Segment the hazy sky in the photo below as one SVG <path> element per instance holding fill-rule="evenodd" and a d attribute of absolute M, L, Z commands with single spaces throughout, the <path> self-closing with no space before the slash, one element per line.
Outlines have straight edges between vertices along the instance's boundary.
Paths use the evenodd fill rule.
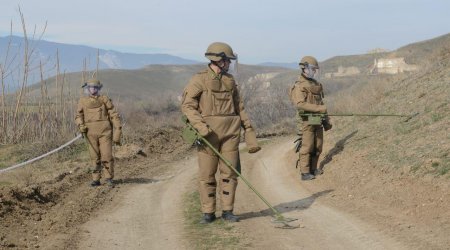
<path fill-rule="evenodd" d="M 240 62 L 251 64 L 265 62 L 294 62 L 304 55 L 315 55 L 320 61 L 336 55 L 361 54 L 378 47 L 392 50 L 413 42 L 429 39 L 450 32 L 450 1 L 446 0 L 313 0 L 308 1 L 298 0 L 239 0 L 217 1 L 192 0 L 35 0 L 0 0 L 0 36 L 9 35 L 11 19 L 15 35 L 20 33 L 19 5 L 24 13 L 29 33 L 36 27 L 40 32 L 47 20 L 48 26 L 43 39 L 56 42 L 86 45 L 106 49 L 137 53 L 166 53 L 196 60 L 205 61 L 203 55 L 207 46 L 214 41 L 228 42 L 239 55 Z"/>

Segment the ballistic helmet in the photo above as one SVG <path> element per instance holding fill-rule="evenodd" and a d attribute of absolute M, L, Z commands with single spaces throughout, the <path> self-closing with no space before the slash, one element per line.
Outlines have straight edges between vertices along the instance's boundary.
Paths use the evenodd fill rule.
<path fill-rule="evenodd" d="M 318 62 L 315 57 L 309 56 L 304 56 L 301 60 L 299 64 L 301 68 L 305 68 L 307 65 L 311 65 L 316 67 L 319 68 Z"/>
<path fill-rule="evenodd" d="M 205 55 L 205 57 L 212 61 L 219 61 L 223 59 L 227 59 L 234 60 L 236 59 L 236 55 L 234 54 L 232 49 L 228 44 L 220 42 L 215 42 L 211 44 L 210 44 L 207 49 Z"/>

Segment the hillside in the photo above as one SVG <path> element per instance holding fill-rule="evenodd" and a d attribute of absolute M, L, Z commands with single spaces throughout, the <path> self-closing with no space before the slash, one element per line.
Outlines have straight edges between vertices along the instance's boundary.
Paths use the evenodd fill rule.
<path fill-rule="evenodd" d="M 112 69 L 99 71 L 98 77 L 104 85 L 103 91 L 113 97 L 124 99 L 143 100 L 151 98 L 155 98 L 169 95 L 176 96 L 180 95 L 184 87 L 192 76 L 197 72 L 204 69 L 206 64 L 198 64 L 194 65 L 149 65 L 141 69 L 135 70 Z M 286 72 L 288 69 L 280 68 L 259 66 L 247 65 L 239 65 L 239 72 L 236 76 L 237 81 L 244 84 L 250 78 L 258 74 Z M 70 87 L 70 93 L 79 93 L 81 84 L 81 72 L 66 74 L 66 80 L 65 84 Z M 55 76 L 46 80 L 50 95 L 54 95 L 55 87 Z M 39 82 L 31 87 L 30 96 L 40 96 Z"/>
<path fill-rule="evenodd" d="M 406 62 L 409 64 L 414 64 L 423 65 L 427 64 L 430 59 L 434 57 L 435 53 L 439 53 L 442 47 L 450 44 L 450 33 L 448 34 L 431 39 L 411 44 L 401 47 L 394 51 L 373 54 L 369 54 L 345 56 L 339 56 L 333 57 L 322 62 L 322 73 L 336 71 L 339 66 L 347 67 L 354 66 L 358 67 L 363 72 L 367 72 L 370 67 L 373 63 L 374 59 L 381 58 L 385 58 L 404 57 Z"/>
<path fill-rule="evenodd" d="M 332 96 L 326 101 L 332 112 L 378 113 L 419 114 L 407 122 L 402 122 L 402 119 L 382 118 L 336 118 L 337 128 L 334 132 L 341 136 L 355 130 L 359 131 L 357 137 L 364 137 L 368 138 L 356 143 L 353 148 L 349 145 L 349 151 L 364 151 L 370 146 L 371 150 L 367 152 L 372 160 L 380 164 L 385 164 L 394 170 L 410 171 L 422 174 L 432 174 L 437 176 L 449 174 L 450 168 L 450 139 L 449 135 L 450 121 L 450 92 L 448 85 L 450 78 L 450 46 L 436 56 L 433 63 L 427 71 L 413 74 L 403 79 L 396 80 L 392 82 L 374 82 L 340 91 L 339 95 Z M 337 136 L 332 132 L 333 137 Z"/>
<path fill-rule="evenodd" d="M 361 83 L 363 84 L 371 81 L 374 77 L 368 75 L 368 73 L 373 64 L 375 59 L 384 58 L 404 57 L 406 63 L 422 66 L 428 65 L 442 49 L 450 44 L 450 33 L 439 37 L 407 45 L 400 48 L 394 51 L 372 54 L 351 55 L 343 56 L 335 56 L 320 63 L 321 71 L 320 70 L 321 80 L 325 85 L 325 89 L 329 94 L 340 89 L 346 88 L 356 83 Z M 336 72 L 339 67 L 356 67 L 360 70 L 361 74 L 357 75 L 349 76 L 326 78 L 325 77 L 327 73 Z M 275 85 L 281 85 L 279 84 L 290 86 L 296 78 L 298 74 L 298 71 L 290 71 L 290 72 L 279 75 L 272 80 Z M 385 79 L 398 78 L 398 76 L 393 76 L 386 75 L 381 77 Z"/>

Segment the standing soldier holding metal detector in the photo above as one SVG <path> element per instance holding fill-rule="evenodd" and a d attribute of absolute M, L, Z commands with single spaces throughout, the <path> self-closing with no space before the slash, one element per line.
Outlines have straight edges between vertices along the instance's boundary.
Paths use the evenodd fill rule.
<path fill-rule="evenodd" d="M 289 93 L 291 101 L 295 106 L 299 113 L 320 113 L 324 114 L 327 113 L 327 109 L 323 102 L 324 95 L 322 84 L 318 82 L 315 78 L 317 78 L 319 67 L 317 60 L 313 57 L 309 56 L 305 56 L 301 60 L 299 64 L 302 72 L 298 79 L 292 87 Z M 319 156 L 322 152 L 323 140 L 323 130 L 328 131 L 332 126 L 328 119 L 328 117 L 318 124 L 312 126 L 308 121 L 308 116 L 304 116 L 298 115 L 300 126 L 300 141 L 301 145 L 299 151 L 299 159 L 296 165 L 300 167 L 301 180 L 311 180 L 315 178 L 315 176 L 323 173 L 322 169 L 317 168 Z"/>
<path fill-rule="evenodd" d="M 232 166 L 237 166 L 239 155 L 238 147 L 240 139 L 241 126 L 248 135 L 247 139 L 254 138 L 252 142 L 247 142 L 250 152 L 255 152 L 259 150 L 251 123 L 244 109 L 233 75 L 227 73 L 230 67 L 231 61 L 237 59 L 232 49 L 228 44 L 220 42 L 213 42 L 207 49 L 205 55 L 210 61 L 207 68 L 193 76 L 184 90 L 181 109 L 191 125 L 215 148 L 230 162 Z M 200 223 L 204 224 L 213 222 L 216 218 L 215 214 L 216 208 L 216 191 L 217 183 L 215 177 L 218 168 L 220 173 L 220 196 L 223 213 L 222 218 L 228 221 L 235 222 L 239 221 L 239 217 L 233 214 L 236 187 L 238 175 L 224 163 L 212 149 L 202 143 L 198 148 L 199 178 L 199 191 L 203 216 Z"/>
<path fill-rule="evenodd" d="M 92 175 L 93 180 L 91 186 L 99 186 L 102 173 L 102 169 L 106 184 L 112 187 L 114 186 L 113 180 L 114 176 L 114 160 L 112 152 L 112 142 L 116 145 L 120 145 L 121 131 L 121 123 L 119 115 L 116 111 L 110 98 L 104 95 L 99 95 L 102 85 L 98 79 L 90 79 L 82 86 L 86 95 L 80 98 L 77 109 L 75 121 L 80 131 L 83 135 L 88 143 L 89 150 L 92 161 L 95 166 Z"/>

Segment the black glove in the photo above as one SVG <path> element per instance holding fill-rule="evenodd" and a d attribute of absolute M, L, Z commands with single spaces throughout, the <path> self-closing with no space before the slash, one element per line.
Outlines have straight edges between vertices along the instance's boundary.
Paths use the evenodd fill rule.
<path fill-rule="evenodd" d="M 332 124 L 328 122 L 324 122 L 322 125 L 324 129 L 324 131 L 328 131 L 328 130 L 332 129 Z"/>

